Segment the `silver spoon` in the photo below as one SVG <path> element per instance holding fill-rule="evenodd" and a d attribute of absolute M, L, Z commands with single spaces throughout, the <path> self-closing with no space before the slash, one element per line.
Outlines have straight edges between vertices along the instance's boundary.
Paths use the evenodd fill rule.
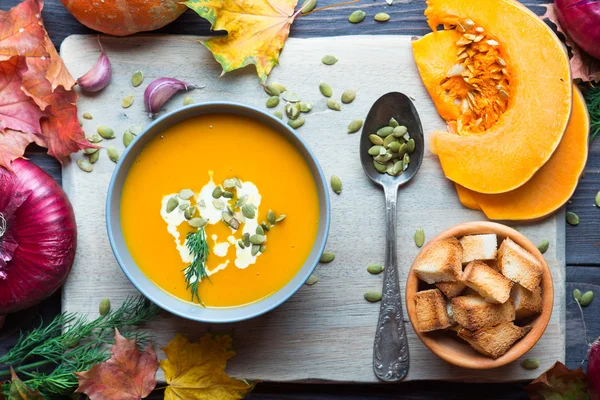
<path fill-rule="evenodd" d="M 384 190 L 386 206 L 386 243 L 385 264 L 381 305 L 374 343 L 373 365 L 375 375 L 381 380 L 391 382 L 398 381 L 404 378 L 408 372 L 409 362 L 408 344 L 404 322 L 397 264 L 396 241 L 396 206 L 398 189 L 412 179 L 421 165 L 424 149 L 424 141 L 422 128 L 418 114 L 412 102 L 406 95 L 396 92 L 391 92 L 378 99 L 368 113 L 362 132 L 360 143 L 360 157 L 363 168 L 367 176 Z M 408 168 L 396 177 L 379 173 L 373 166 L 373 157 L 368 154 L 368 150 L 372 145 L 368 136 L 387 124 L 392 117 L 408 128 L 408 133 L 415 142 L 415 151 L 411 154 Z"/>

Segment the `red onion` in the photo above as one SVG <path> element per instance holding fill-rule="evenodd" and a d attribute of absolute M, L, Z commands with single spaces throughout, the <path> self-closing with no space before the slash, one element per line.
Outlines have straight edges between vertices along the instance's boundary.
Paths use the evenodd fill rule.
<path fill-rule="evenodd" d="M 600 0 L 555 0 L 556 11 L 560 25 L 577 45 L 587 53 L 596 58 L 600 59 Z"/>
<path fill-rule="evenodd" d="M 36 165 L 22 159 L 17 159 L 11 163 L 12 173 L 0 167 L 0 319 L 5 315 L 35 305 L 55 292 L 64 282 L 73 264 L 76 246 L 76 224 L 72 207 L 64 191 L 52 178 Z"/>
<path fill-rule="evenodd" d="M 588 356 L 587 379 L 588 385 L 590 389 L 592 395 L 592 399 L 596 400 L 600 399 L 600 336 L 592 344 L 589 350 Z"/>

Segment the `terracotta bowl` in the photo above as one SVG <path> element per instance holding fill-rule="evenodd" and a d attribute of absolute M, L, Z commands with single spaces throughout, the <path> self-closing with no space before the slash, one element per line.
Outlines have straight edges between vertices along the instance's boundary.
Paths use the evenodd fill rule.
<path fill-rule="evenodd" d="M 409 273 L 406 285 L 406 303 L 409 318 L 415 332 L 420 339 L 431 351 L 444 360 L 457 366 L 472 369 L 491 369 L 505 365 L 519 358 L 531 349 L 541 337 L 547 326 L 552 312 L 554 296 L 552 277 L 547 264 L 542 255 L 532 242 L 516 230 L 501 224 L 489 222 L 470 222 L 457 225 L 441 233 L 431 240 L 421 251 L 425 251 L 435 241 L 453 236 L 457 238 L 467 235 L 493 233 L 497 235 L 500 242 L 508 237 L 534 255 L 542 264 L 544 269 L 541 282 L 542 290 L 542 312 L 528 322 L 532 329 L 525 337 L 518 341 L 502 356 L 497 359 L 493 359 L 476 352 L 468 343 L 457 337 L 453 332 L 439 331 L 420 333 L 414 329 L 417 323 L 415 301 L 414 296 L 417 291 L 427 287 L 426 283 L 419 280 L 413 269 L 415 265 L 413 264 Z"/>

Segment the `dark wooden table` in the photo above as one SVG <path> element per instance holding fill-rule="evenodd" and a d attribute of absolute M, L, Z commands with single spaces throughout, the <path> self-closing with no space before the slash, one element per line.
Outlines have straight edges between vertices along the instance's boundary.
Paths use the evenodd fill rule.
<path fill-rule="evenodd" d="M 600 189 L 600 139 L 591 144 L 585 175 L 566 209 L 578 213 L 581 222 L 578 227 L 567 226 L 566 268 L 565 275 L 567 283 L 566 298 L 566 325 L 567 341 L 566 360 L 569 368 L 577 368 L 585 358 L 587 349 L 583 327 L 579 311 L 571 296 L 572 289 L 592 290 L 600 294 L 600 210 L 594 206 L 595 195 Z M 373 400 L 402 398 L 419 399 L 443 398 L 448 399 L 515 399 L 528 398 L 519 383 L 503 384 L 471 384 L 444 382 L 409 382 L 391 385 L 290 384 L 261 383 L 248 398 L 256 400 L 297 400 L 369 399 Z M 356 3 L 322 11 L 297 19 L 291 30 L 291 36 L 300 37 L 366 34 L 389 34 L 422 35 L 429 31 L 423 15 L 426 3 L 422 0 L 401 0 L 401 4 L 387 5 L 384 0 L 361 0 Z M 4 328 L 0 332 L 0 355 L 15 341 L 18 329 L 25 329 L 39 323 L 40 314 L 48 319 L 60 311 L 60 295 L 55 295 L 35 308 L 9 316 Z M 71 34 L 93 33 L 74 19 L 58 0 L 46 0 L 43 15 L 45 26 L 57 49 L 64 39 Z M 210 25 L 188 9 L 178 20 L 156 32 L 177 34 L 210 35 Z M 60 165 L 41 149 L 32 146 L 26 154 L 31 160 L 41 166 L 60 182 Z M 592 339 L 600 336 L 600 300 L 595 300 L 584 312 L 589 334 Z M 360 24 L 350 24 L 346 19 L 354 9 L 361 9 L 367 12 L 367 18 Z M 544 12 L 543 1 L 537 0 L 524 3 L 540 16 Z M 373 20 L 373 14 L 384 11 L 391 15 L 391 20 L 383 25 Z M 5 10 L 17 4 L 20 0 L 0 0 L 0 9 Z M 334 4 L 334 0 L 318 0 L 318 7 Z"/>

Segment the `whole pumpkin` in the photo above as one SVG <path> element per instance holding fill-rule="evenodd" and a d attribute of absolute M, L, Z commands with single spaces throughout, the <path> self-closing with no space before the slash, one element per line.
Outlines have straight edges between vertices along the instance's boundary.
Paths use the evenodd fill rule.
<path fill-rule="evenodd" d="M 89 28 L 114 36 L 125 36 L 139 32 L 156 30 L 170 23 L 180 16 L 188 8 L 184 5 L 180 4 L 181 0 L 60 0 L 63 4 L 78 21 Z"/>

